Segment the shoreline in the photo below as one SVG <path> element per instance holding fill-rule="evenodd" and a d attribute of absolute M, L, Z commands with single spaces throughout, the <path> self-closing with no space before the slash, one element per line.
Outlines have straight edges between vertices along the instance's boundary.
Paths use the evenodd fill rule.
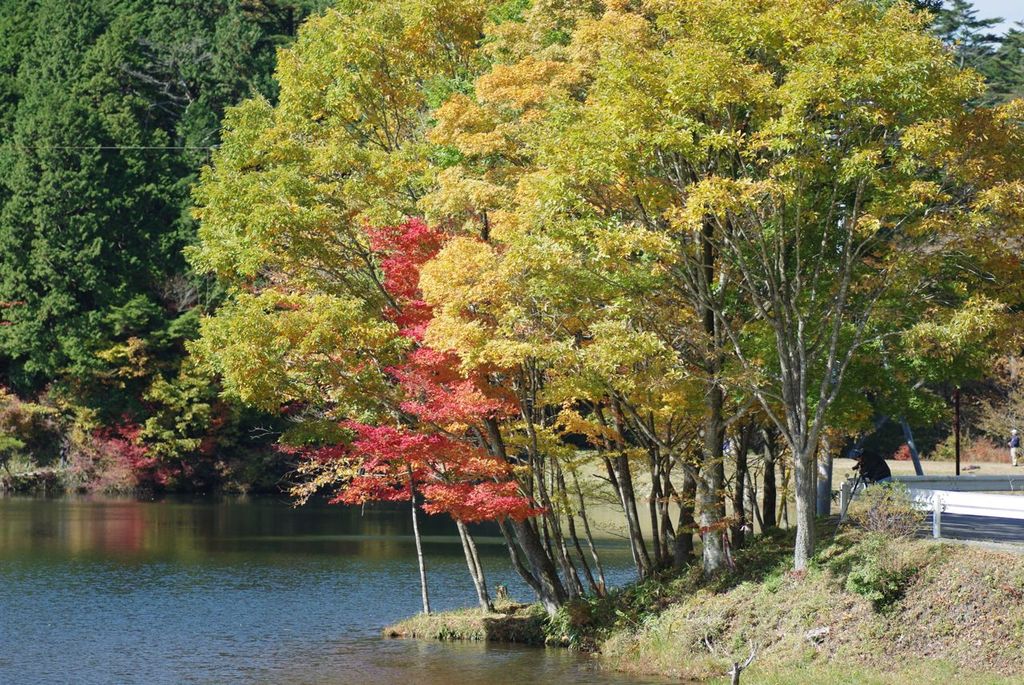
<path fill-rule="evenodd" d="M 432 613 L 427 615 L 421 613 L 385 627 L 382 631 L 383 637 L 391 639 L 417 639 L 439 641 L 480 641 L 539 646 L 547 645 L 547 636 L 545 632 L 546 615 L 540 605 L 508 602 L 496 604 L 494 612 L 484 613 L 479 607 Z"/>
<path fill-rule="evenodd" d="M 512 605 L 511 609 L 485 615 L 477 608 L 412 617 L 384 629 L 385 637 L 436 640 L 479 640 L 562 647 L 597 653 L 604 667 L 626 673 L 707 682 L 720 682 L 735 660 L 743 662 L 753 649 L 757 653 L 742 682 L 785 684 L 807 682 L 896 684 L 910 682 L 943 685 L 956 681 L 1000 685 L 1024 681 L 1024 554 L 921 539 L 890 541 L 849 529 L 825 532 L 812 566 L 803 574 L 789 572 L 790 535 L 783 530 L 766 535 L 736 554 L 737 570 L 705 581 L 698 566 L 620 588 L 604 599 L 586 598 L 569 602 L 550 620 L 538 605 Z"/>

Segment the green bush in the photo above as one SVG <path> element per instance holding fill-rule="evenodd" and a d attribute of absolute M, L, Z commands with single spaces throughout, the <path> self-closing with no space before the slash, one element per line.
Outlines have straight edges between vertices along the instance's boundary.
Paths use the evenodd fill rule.
<path fill-rule="evenodd" d="M 850 507 L 849 516 L 852 521 L 867 532 L 894 538 L 905 538 L 915 535 L 924 521 L 925 514 L 916 508 L 905 486 L 900 483 L 883 483 L 868 487 L 856 497 Z"/>
<path fill-rule="evenodd" d="M 912 561 L 904 548 L 883 534 L 875 533 L 868 536 L 858 549 L 859 557 L 851 566 L 846 582 L 846 589 L 868 599 L 876 611 L 885 612 L 892 608 L 903 596 L 906 589 L 919 570 L 917 564 Z"/>

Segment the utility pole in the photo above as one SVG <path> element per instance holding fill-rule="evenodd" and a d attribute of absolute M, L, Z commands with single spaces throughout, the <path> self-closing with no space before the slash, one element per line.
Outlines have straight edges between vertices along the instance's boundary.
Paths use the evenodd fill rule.
<path fill-rule="evenodd" d="M 954 408 L 955 455 L 955 474 L 959 477 L 961 469 L 961 444 L 960 439 L 961 425 L 960 402 L 960 388 L 956 387 L 953 392 Z"/>

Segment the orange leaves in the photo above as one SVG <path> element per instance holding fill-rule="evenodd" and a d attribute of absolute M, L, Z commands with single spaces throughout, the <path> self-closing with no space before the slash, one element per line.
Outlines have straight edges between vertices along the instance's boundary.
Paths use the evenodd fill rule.
<path fill-rule="evenodd" d="M 487 155 L 501 150 L 505 141 L 504 137 L 495 131 L 498 122 L 490 112 L 467 96 L 460 94 L 455 94 L 434 113 L 438 123 L 427 136 L 431 141 L 440 145 L 453 145 L 468 155 Z"/>
<path fill-rule="evenodd" d="M 538 105 L 554 93 L 565 88 L 574 81 L 565 63 L 539 59 L 532 56 L 528 56 L 518 63 L 511 65 L 496 64 L 489 73 L 479 78 L 476 85 L 477 92 L 482 102 L 523 110 Z"/>
<path fill-rule="evenodd" d="M 562 434 L 576 434 L 585 436 L 590 444 L 596 446 L 607 446 L 615 443 L 619 436 L 616 430 L 593 419 L 584 418 L 577 410 L 566 407 L 559 413 L 556 426 Z"/>

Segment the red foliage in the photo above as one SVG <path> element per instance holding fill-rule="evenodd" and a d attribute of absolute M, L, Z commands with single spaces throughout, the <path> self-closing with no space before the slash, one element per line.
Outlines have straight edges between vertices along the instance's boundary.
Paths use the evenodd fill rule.
<path fill-rule="evenodd" d="M 910 461 L 912 457 L 909 447 L 905 442 L 894 453 L 891 458 L 897 461 Z"/>
<path fill-rule="evenodd" d="M 1002 463 L 1010 463 L 1009 451 L 1007 447 L 1002 447 L 990 440 L 985 438 L 975 438 L 970 440 L 963 450 L 962 459 L 965 462 Z"/>
<path fill-rule="evenodd" d="M 506 416 L 514 412 L 514 407 L 509 400 L 497 397 L 496 389 L 488 385 L 482 372 L 466 378 L 458 370 L 458 358 L 453 353 L 444 353 L 422 346 L 409 355 L 407 363 L 389 370 L 402 387 L 408 399 L 400 405 L 402 409 L 423 421 L 443 425 L 454 423 L 477 424 L 482 418 Z"/>
<path fill-rule="evenodd" d="M 350 480 L 330 501 L 355 505 L 373 501 L 409 501 L 411 486 L 424 496 L 423 509 L 432 514 L 446 513 L 459 520 L 470 522 L 511 518 L 520 519 L 537 513 L 529 498 L 519 493 L 517 486 L 510 478 L 510 468 L 507 463 L 472 445 L 435 433 L 426 433 L 387 426 L 372 426 L 351 422 L 344 425 L 357 435 L 350 445 L 318 448 L 312 457 L 320 460 L 336 458 L 358 458 L 359 474 Z"/>
<path fill-rule="evenodd" d="M 126 472 L 128 483 L 123 484 L 134 488 L 159 489 L 167 485 L 175 474 L 167 465 L 148 455 L 146 446 L 138 439 L 142 428 L 134 423 L 125 423 L 111 427 L 99 429 L 93 432 L 93 444 L 101 460 L 105 462 L 102 469 L 117 479 L 118 475 Z M 100 482 L 105 479 L 101 475 Z"/>
<path fill-rule="evenodd" d="M 400 409 L 422 422 L 416 427 L 373 426 L 352 421 L 343 425 L 355 435 L 350 444 L 297 450 L 305 459 L 327 464 L 333 460 L 355 460 L 359 473 L 341 485 L 330 501 L 335 503 L 358 504 L 374 501 L 409 501 L 413 488 L 424 497 L 423 510 L 432 514 L 446 514 L 465 522 L 511 518 L 519 520 L 540 513 L 529 498 L 520 492 L 507 462 L 450 432 L 438 432 L 439 425 L 450 431 L 472 426 L 479 427 L 484 419 L 509 415 L 515 410 L 512 402 L 487 380 L 487 373 L 461 374 L 457 355 L 424 346 L 424 335 L 433 313 L 419 290 L 420 268 L 443 247 L 445 235 L 416 218 L 395 226 L 367 229 L 372 250 L 377 254 L 384 275 L 383 286 L 396 304 L 385 311 L 385 316 L 399 326 L 400 334 L 413 342 L 413 349 L 402 363 L 387 370 L 403 393 Z"/>
<path fill-rule="evenodd" d="M 422 491 L 426 499 L 423 505 L 424 510 L 432 514 L 447 513 L 457 520 L 469 523 L 490 520 L 499 520 L 506 517 L 518 520 L 543 513 L 542 509 L 532 505 L 530 500 L 519 492 L 518 487 L 513 481 L 503 482 L 484 482 L 473 484 L 461 483 L 457 484 L 431 483 L 423 486 Z"/>
<path fill-rule="evenodd" d="M 402 334 L 418 342 L 422 341 L 426 327 L 432 316 L 432 310 L 422 298 L 419 288 L 420 272 L 424 264 L 437 254 L 445 240 L 443 233 L 431 228 L 420 219 L 410 219 L 401 225 L 368 229 L 371 248 L 380 255 L 380 265 L 384 275 L 384 288 L 399 305 L 399 309 L 389 309 L 387 314 L 400 328 Z"/>
<path fill-rule="evenodd" d="M 400 407 L 425 422 L 445 425 L 453 423 L 474 424 L 483 418 L 507 415 L 515 410 L 510 402 L 488 383 L 484 372 L 478 372 L 467 378 L 459 372 L 457 356 L 451 353 L 438 351 L 422 345 L 425 330 L 432 317 L 432 309 L 422 298 L 419 283 L 421 269 L 443 246 L 446 236 L 418 219 L 411 219 L 397 226 L 369 229 L 371 246 L 380 256 L 380 263 L 384 276 L 384 287 L 397 303 L 399 309 L 389 309 L 387 315 L 400 326 L 401 334 L 416 342 L 417 346 L 404 363 L 388 370 L 404 390 L 407 399 Z"/>

